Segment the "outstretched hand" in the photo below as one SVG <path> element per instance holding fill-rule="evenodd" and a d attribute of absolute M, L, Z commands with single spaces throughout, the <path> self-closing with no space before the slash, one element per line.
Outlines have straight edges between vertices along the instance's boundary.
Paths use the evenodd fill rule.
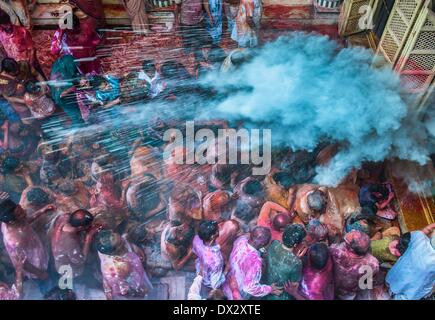
<path fill-rule="evenodd" d="M 299 287 L 299 282 L 293 282 L 289 281 L 284 284 L 284 289 L 289 295 L 293 295 L 298 291 Z"/>

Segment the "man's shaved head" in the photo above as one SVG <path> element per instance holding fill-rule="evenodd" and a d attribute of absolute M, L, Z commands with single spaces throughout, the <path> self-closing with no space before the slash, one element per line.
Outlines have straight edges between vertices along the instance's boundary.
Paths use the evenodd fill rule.
<path fill-rule="evenodd" d="M 275 230 L 280 231 L 288 224 L 291 222 L 289 215 L 281 213 L 275 216 L 272 222 L 272 225 Z"/>

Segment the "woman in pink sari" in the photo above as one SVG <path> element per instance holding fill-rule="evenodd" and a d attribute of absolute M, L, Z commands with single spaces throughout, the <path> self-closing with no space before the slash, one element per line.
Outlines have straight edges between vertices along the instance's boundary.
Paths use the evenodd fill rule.
<path fill-rule="evenodd" d="M 322 243 L 316 243 L 310 247 L 308 258 L 303 268 L 303 276 L 300 283 L 287 283 L 284 287 L 287 292 L 298 300 L 334 300 L 334 287 L 333 264 L 327 244 Z"/>
<path fill-rule="evenodd" d="M 73 29 L 58 29 L 54 34 L 51 45 L 51 53 L 56 56 L 72 55 L 78 61 L 78 68 L 82 74 L 101 74 L 102 70 L 101 69 L 100 61 L 96 54 L 96 46 L 101 43 L 101 39 L 97 34 L 93 25 L 88 23 L 82 23 L 78 17 L 74 14 L 73 19 Z"/>

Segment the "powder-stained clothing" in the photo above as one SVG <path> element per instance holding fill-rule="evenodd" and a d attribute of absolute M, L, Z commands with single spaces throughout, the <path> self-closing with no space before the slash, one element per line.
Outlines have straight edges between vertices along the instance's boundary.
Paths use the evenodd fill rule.
<path fill-rule="evenodd" d="M 260 27 L 260 22 L 262 14 L 262 4 L 261 0 L 241 0 L 240 3 L 236 20 L 235 26 L 232 31 L 231 37 L 234 41 L 238 42 L 239 47 L 254 47 L 258 45 L 258 31 Z M 250 27 L 247 21 L 248 17 L 252 17 L 255 27 L 253 28 Z"/>
<path fill-rule="evenodd" d="M 359 282 L 362 276 L 367 275 L 368 270 L 370 270 L 374 278 L 379 271 L 379 263 L 377 259 L 368 253 L 362 256 L 358 256 L 350 250 L 347 244 L 343 242 L 343 243 L 331 245 L 330 250 L 334 265 L 335 289 L 336 293 L 339 297 L 352 299 L 356 296 L 360 289 L 359 286 Z"/>
<path fill-rule="evenodd" d="M 224 292 L 228 299 L 233 300 L 234 298 L 229 284 L 234 279 L 241 297 L 244 299 L 248 299 L 251 297 L 262 297 L 268 295 L 272 292 L 272 287 L 269 285 L 264 285 L 260 284 L 262 276 L 262 259 L 258 250 L 257 250 L 248 243 L 248 236 L 240 236 L 234 243 L 232 251 L 229 259 L 230 269 L 224 287 Z"/>
<path fill-rule="evenodd" d="M 101 270 L 103 277 L 103 284 L 105 292 L 111 291 L 113 299 L 139 298 L 143 298 L 145 295 L 152 287 L 151 283 L 145 271 L 139 256 L 133 252 L 130 246 L 126 240 L 124 240 L 127 247 L 128 251 L 122 255 L 108 255 L 98 252 L 101 263 Z"/>
<path fill-rule="evenodd" d="M 310 300 L 334 300 L 334 288 L 333 265 L 331 257 L 325 266 L 322 270 L 318 270 L 311 266 L 309 259 L 303 270 L 303 275 L 299 290 L 302 294 L 304 296 Z"/>
<path fill-rule="evenodd" d="M 209 288 L 216 289 L 220 287 L 225 280 L 224 269 L 224 260 L 222 255 L 220 245 L 206 246 L 203 241 L 196 235 L 193 240 L 193 245 L 192 249 L 197 258 L 195 263 L 196 267 L 196 271 L 199 275 L 202 265 L 203 279 L 203 285 Z"/>
<path fill-rule="evenodd" d="M 394 295 L 394 299 L 399 300 L 418 300 L 430 295 L 435 285 L 435 250 L 432 246 L 428 237 L 422 231 L 415 231 L 411 233 L 411 240 L 405 253 L 399 259 L 393 267 L 388 273 L 386 277 L 386 282 Z"/>
<path fill-rule="evenodd" d="M 371 243 L 371 251 L 372 255 L 378 259 L 381 263 L 384 262 L 388 262 L 393 263 L 397 261 L 398 257 L 392 254 L 389 247 L 390 243 L 396 239 L 393 237 L 385 237 L 379 240 L 372 240 Z"/>
<path fill-rule="evenodd" d="M 266 262 L 267 269 L 266 282 L 268 284 L 272 284 L 274 283 L 279 286 L 283 286 L 287 281 L 298 282 L 302 279 L 302 260 L 299 258 L 290 251 L 284 248 L 280 241 L 274 240 L 271 244 L 268 250 Z M 268 295 L 268 299 L 275 300 L 288 300 L 293 298 L 285 292 L 279 296 Z"/>
<path fill-rule="evenodd" d="M 177 4 L 181 4 L 180 20 L 181 24 L 188 25 L 197 25 L 203 20 L 204 14 L 202 2 L 202 0 L 176 0 L 175 3 Z"/>
<path fill-rule="evenodd" d="M 42 242 L 36 233 L 30 225 L 21 226 L 21 232 L 17 232 L 5 223 L 2 223 L 1 230 L 2 230 L 4 245 L 15 268 L 17 267 L 20 262 L 24 260 L 39 269 L 43 270 L 47 270 L 49 257 L 44 247 Z M 34 275 L 25 271 L 24 275 L 31 279 L 38 278 Z"/>
<path fill-rule="evenodd" d="M 213 44 L 219 44 L 221 40 L 222 32 L 222 0 L 208 0 L 209 4 L 210 13 L 214 21 L 212 24 L 208 15 L 205 15 L 206 27 L 209 34 L 213 42 Z"/>
<path fill-rule="evenodd" d="M 5 300 L 19 300 L 20 296 L 20 295 L 15 285 L 14 285 L 10 288 L 7 287 L 7 286 L 0 284 L 0 301 Z"/>
<path fill-rule="evenodd" d="M 34 45 L 30 32 L 25 28 L 21 26 L 13 25 L 11 34 L 4 31 L 0 31 L 0 41 L 6 52 L 8 57 L 12 58 L 17 61 L 29 61 L 32 57 L 33 53 Z"/>

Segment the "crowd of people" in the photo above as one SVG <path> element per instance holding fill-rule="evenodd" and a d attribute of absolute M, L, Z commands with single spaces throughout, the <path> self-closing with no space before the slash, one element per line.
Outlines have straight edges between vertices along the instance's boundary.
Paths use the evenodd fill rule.
<path fill-rule="evenodd" d="M 195 276 L 187 295 L 187 299 L 296 299 L 300 300 L 363 299 L 422 299 L 431 297 L 435 279 L 435 223 L 419 231 L 402 233 L 397 222 L 397 207 L 393 187 L 386 179 L 381 165 L 370 164 L 351 173 L 339 186 L 332 188 L 312 183 L 316 166 L 327 163 L 339 146 L 327 143 L 310 152 L 304 151 L 294 152 L 285 147 L 272 153 L 272 169 L 266 177 L 252 175 L 252 165 L 222 164 L 180 164 L 163 161 L 163 151 L 168 142 L 162 139 L 167 128 L 183 127 L 174 119 L 152 117 L 145 123 L 119 121 L 127 109 L 130 114 L 139 113 L 142 104 L 172 104 L 184 95 L 204 94 L 196 81 L 206 71 L 234 72 L 253 55 L 245 48 L 236 49 L 227 56 L 220 48 L 224 10 L 229 33 L 240 47 L 257 46 L 262 1 L 245 0 L 223 4 L 219 1 L 182 0 L 178 5 L 179 28 L 186 55 L 193 55 L 197 67 L 192 73 L 177 61 L 166 61 L 160 65 L 151 60 L 140 60 L 140 67 L 120 77 L 103 72 L 96 48 L 105 40 L 98 31 L 99 19 L 74 12 L 72 29 L 60 29 L 53 35 L 51 51 L 57 58 L 47 75 L 40 66 L 31 34 L 19 19 L 12 19 L 10 13 L 0 10 L 0 42 L 4 50 L 0 76 L 0 219 L 3 242 L 0 246 L 0 300 L 26 297 L 25 282 L 35 282 L 45 299 L 77 299 L 75 290 L 79 284 L 101 289 L 107 299 L 144 299 L 155 290 L 160 278 L 178 272 L 192 272 Z M 148 22 L 142 1 L 123 1 L 132 20 L 132 30 L 149 33 Z M 223 118 L 215 121 L 204 121 L 201 126 L 216 129 L 230 126 Z"/>

